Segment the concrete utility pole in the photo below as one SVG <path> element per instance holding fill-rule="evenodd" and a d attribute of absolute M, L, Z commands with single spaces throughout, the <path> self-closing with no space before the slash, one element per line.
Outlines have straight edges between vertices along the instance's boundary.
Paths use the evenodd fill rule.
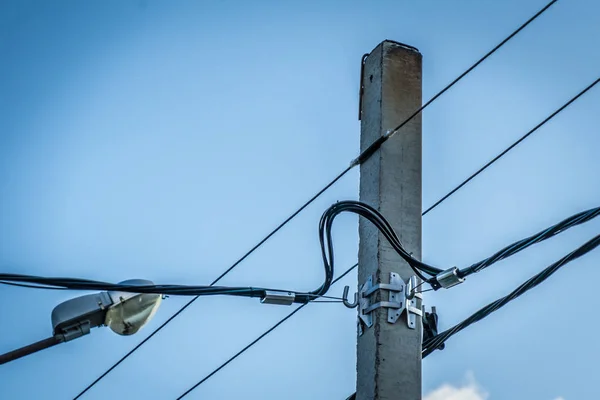
<path fill-rule="evenodd" d="M 398 234 L 405 249 L 416 258 L 421 259 L 421 157 L 421 114 L 406 125 L 375 154 L 360 166 L 360 200 L 378 209 L 388 220 Z M 363 333 L 358 337 L 357 356 L 357 400 L 421 400 L 421 339 L 422 322 L 419 314 L 413 314 L 413 325 L 411 330 L 405 314 L 394 323 L 389 323 L 389 309 L 384 306 L 371 311 L 372 327 L 363 326 Z M 387 131 L 396 127 L 422 105 L 422 80 L 421 55 L 416 48 L 386 40 L 378 45 L 364 60 L 361 106 L 361 152 Z M 360 235 L 358 279 L 360 288 L 371 277 L 373 285 L 390 283 L 390 273 L 396 273 L 406 282 L 414 273 L 407 263 L 393 250 L 386 240 L 371 223 L 361 219 L 359 226 Z M 380 288 L 368 296 L 371 305 L 390 300 L 389 291 Z M 421 309 L 420 299 L 415 299 L 413 304 L 416 309 Z M 405 293 L 397 293 L 403 300 Z"/>

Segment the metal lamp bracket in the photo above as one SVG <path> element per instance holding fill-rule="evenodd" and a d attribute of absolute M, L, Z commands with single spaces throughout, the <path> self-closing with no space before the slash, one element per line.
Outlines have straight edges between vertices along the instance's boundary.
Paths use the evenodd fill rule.
<path fill-rule="evenodd" d="M 390 272 L 389 284 L 383 283 L 373 284 L 374 279 L 371 275 L 359 290 L 359 303 L 358 307 L 359 319 L 368 329 L 373 326 L 373 317 L 372 312 L 379 308 L 388 308 L 388 323 L 395 324 L 406 309 L 407 320 L 407 324 L 410 329 L 416 329 L 417 323 L 417 315 L 420 319 L 423 313 L 417 306 L 417 299 L 421 299 L 422 295 L 416 292 L 416 284 L 417 280 L 415 276 L 411 277 L 408 282 L 404 282 L 398 273 Z M 370 297 L 378 290 L 384 290 L 388 291 L 388 301 L 383 300 L 373 303 Z M 362 334 L 362 325 L 359 321 L 359 333 Z"/>

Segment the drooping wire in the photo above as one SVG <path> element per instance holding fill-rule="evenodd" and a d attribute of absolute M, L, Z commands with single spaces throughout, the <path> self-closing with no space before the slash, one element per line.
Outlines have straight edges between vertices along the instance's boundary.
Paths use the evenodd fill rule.
<path fill-rule="evenodd" d="M 422 215 L 425 215 L 438 205 L 444 201 L 464 186 L 478 175 L 505 155 L 532 134 L 552 119 L 558 114 L 591 89 L 600 82 L 600 77 L 563 105 L 541 122 L 520 138 L 491 160 L 466 179 L 453 189 L 424 211 Z"/>
<path fill-rule="evenodd" d="M 365 203 L 354 201 L 342 201 L 335 204 L 325 211 L 321 219 L 319 226 L 319 233 L 323 258 L 325 265 L 325 269 L 333 269 L 333 261 L 334 259 L 331 232 L 332 225 L 336 216 L 344 212 L 349 212 L 354 213 L 364 218 L 374 224 L 396 251 L 422 280 L 428 280 L 443 270 L 430 266 L 412 257 L 404 248 L 396 233 L 390 224 L 379 211 Z M 429 277 L 424 276 L 423 272 L 432 275 Z"/>
<path fill-rule="evenodd" d="M 485 306 L 460 323 L 430 339 L 423 344 L 423 357 L 429 355 L 443 344 L 451 337 L 469 326 L 483 319 L 515 299 L 543 282 L 566 264 L 588 253 L 600 245 L 600 235 L 597 235 L 580 247 L 565 256 L 522 284 L 509 294 Z"/>
<path fill-rule="evenodd" d="M 168 295 L 200 296 L 217 295 L 226 295 L 264 298 L 268 291 L 289 292 L 294 294 L 294 302 L 301 303 L 306 303 L 319 297 L 324 297 L 330 288 L 334 273 L 334 256 L 332 236 L 332 228 L 335 217 L 344 212 L 354 213 L 370 221 L 384 236 L 398 253 L 422 279 L 427 280 L 443 270 L 428 265 L 414 258 L 405 250 L 396 233 L 387 220 L 375 209 L 367 204 L 355 201 L 341 201 L 328 208 L 323 214 L 319 224 L 319 233 L 325 276 L 323 284 L 314 291 L 306 293 L 300 293 L 284 289 L 273 289 L 250 287 L 199 286 L 185 285 L 143 285 L 115 284 L 99 281 L 74 278 L 51 278 L 18 274 L 12 274 L 0 273 L 0 282 L 15 282 L 20 285 L 26 284 L 27 287 L 84 290 L 121 291 L 139 293 L 150 293 Z M 428 273 L 431 277 L 425 277 L 421 272 Z M 46 286 L 32 286 L 31 283 Z"/>
<path fill-rule="evenodd" d="M 448 90 L 471 72 L 485 60 L 497 51 L 513 38 L 527 26 L 549 9 L 558 0 L 552 0 L 547 5 L 514 31 L 490 51 L 487 53 L 467 70 L 439 92 L 415 113 L 399 126 L 397 130 L 407 123 Z M 215 284 L 253 252 L 293 218 L 342 177 L 351 169 L 359 163 L 364 161 L 365 157 L 369 157 L 377 151 L 370 146 L 339 175 L 329 184 L 301 207 L 298 211 L 294 213 L 241 258 L 237 261 L 216 279 L 211 285 Z M 198 299 L 198 297 L 194 297 L 143 340 L 108 369 L 76 396 L 74 400 L 76 400 L 88 391 L 126 359 L 137 350 Z M 375 146 L 380 147 L 382 143 Z M 439 201 L 436 206 L 442 203 Z"/>

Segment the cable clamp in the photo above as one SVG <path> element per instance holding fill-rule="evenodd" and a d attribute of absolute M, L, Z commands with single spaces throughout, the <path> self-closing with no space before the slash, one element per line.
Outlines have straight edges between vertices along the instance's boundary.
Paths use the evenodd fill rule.
<path fill-rule="evenodd" d="M 465 279 L 459 276 L 458 273 L 459 271 L 457 267 L 453 267 L 439 273 L 435 276 L 435 280 L 431 282 L 432 287 L 436 290 L 440 288 L 450 288 L 459 284 L 464 283 Z"/>
<path fill-rule="evenodd" d="M 296 295 L 292 292 L 274 291 L 270 291 L 266 290 L 264 297 L 261 298 L 261 303 L 265 304 L 286 305 L 293 305 Z"/>
<path fill-rule="evenodd" d="M 91 326 L 89 321 L 82 321 L 82 322 L 63 328 L 58 332 L 54 335 L 59 337 L 61 341 L 67 342 L 72 340 L 83 336 L 90 333 L 90 328 Z"/>

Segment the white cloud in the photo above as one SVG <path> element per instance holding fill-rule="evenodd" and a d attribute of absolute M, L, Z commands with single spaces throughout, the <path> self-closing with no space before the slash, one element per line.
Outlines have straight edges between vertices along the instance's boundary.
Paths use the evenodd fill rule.
<path fill-rule="evenodd" d="M 467 383 L 460 387 L 447 384 L 445 384 L 426 395 L 423 400 L 488 400 L 489 394 L 482 390 L 476 381 L 472 372 L 468 372 L 466 375 L 466 381 Z M 554 398 L 554 400 L 566 400 L 561 396 Z"/>
<path fill-rule="evenodd" d="M 459 387 L 448 384 L 445 384 L 426 395 L 423 400 L 484 400 L 488 399 L 488 394 L 482 390 L 476 382 L 472 374 L 473 373 L 467 373 L 467 383 L 464 385 Z M 555 400 L 565 400 L 560 398 L 559 398 Z"/>

